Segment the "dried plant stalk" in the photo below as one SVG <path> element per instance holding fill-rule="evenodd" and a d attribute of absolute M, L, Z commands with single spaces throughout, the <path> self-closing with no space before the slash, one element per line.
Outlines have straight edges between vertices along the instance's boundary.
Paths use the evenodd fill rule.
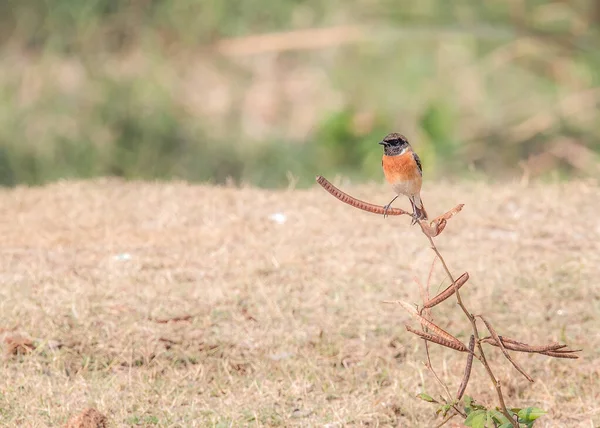
<path fill-rule="evenodd" d="M 430 300 L 426 302 L 423 306 L 423 308 L 428 309 L 433 307 L 439 304 L 444 301 L 450 297 L 459 289 L 466 283 L 469 278 L 469 273 L 465 272 L 452 284 L 443 291 Z"/>
<path fill-rule="evenodd" d="M 386 214 L 391 216 L 404 215 L 412 215 L 403 209 L 389 207 L 387 210 L 382 206 L 376 205 L 359 200 L 342 191 L 335 186 L 322 176 L 317 176 L 316 179 L 318 184 L 320 185 L 328 192 L 339 200 L 356 208 L 369 212 L 382 215 Z"/>
<path fill-rule="evenodd" d="M 483 321 L 491 335 L 495 339 L 498 344 L 504 355 L 518 371 L 528 380 L 533 383 L 534 379 L 529 375 L 520 367 L 516 361 L 514 361 L 506 349 L 500 338 L 490 323 L 482 316 L 478 315 L 479 318 Z"/>
<path fill-rule="evenodd" d="M 383 215 L 408 215 L 412 217 L 412 214 L 402 209 L 389 207 L 386 211 L 385 207 L 365 202 L 357 199 L 340 190 L 325 178 L 321 176 L 317 176 L 315 181 L 320 185 L 329 193 L 341 201 L 354 207 L 372 213 Z M 449 211 L 438 217 L 429 223 L 422 221 L 420 223 L 423 231 L 427 236 L 432 237 L 438 236 L 444 229 L 446 225 L 446 221 L 462 210 L 464 204 L 460 204 Z"/>
<path fill-rule="evenodd" d="M 563 349 L 567 346 L 556 343 L 539 346 L 534 346 L 522 343 L 512 339 L 500 337 L 488 321 L 479 315 L 492 336 L 480 339 L 477 323 L 474 315 L 467 309 L 462 300 L 459 290 L 469 279 L 469 274 L 465 273 L 455 280 L 434 242 L 432 238 L 438 236 L 444 229 L 448 220 L 462 210 L 465 205 L 461 204 L 430 222 L 418 221 L 422 231 L 429 241 L 432 249 L 441 262 L 447 275 L 451 282 L 450 286 L 432 299 L 428 299 L 419 313 L 409 304 L 400 301 L 386 302 L 399 304 L 418 320 L 425 331 L 414 330 L 410 326 L 406 326 L 407 330 L 426 340 L 425 344 L 432 342 L 463 352 L 469 353 L 464 375 L 457 395 L 460 400 L 464 393 L 471 373 L 473 358 L 480 360 L 495 387 L 500 404 L 500 411 L 511 423 L 514 428 L 518 428 L 518 422 L 513 419 L 506 406 L 500 384 L 493 373 L 485 354 L 482 343 L 487 343 L 500 348 L 505 356 L 517 370 L 531 382 L 534 381 L 511 357 L 507 350 L 536 353 L 558 358 L 579 358 L 576 354 L 579 350 Z M 432 322 L 430 312 L 433 307 L 441 303 L 452 295 L 456 295 L 458 304 L 470 322 L 473 332 L 471 336 L 468 348 L 456 338 Z M 341 191 L 322 176 L 317 176 L 317 182 L 327 191 L 339 200 L 356 208 L 382 215 L 412 215 L 399 208 L 386 208 L 359 200 Z M 474 354 L 475 345 L 478 350 L 478 356 Z M 428 362 L 431 371 L 437 376 Z M 457 413 L 462 414 L 455 406 Z"/>
<path fill-rule="evenodd" d="M 502 413 L 511 423 L 514 428 L 518 428 L 518 423 L 512 419 L 505 402 L 500 382 L 496 378 L 487 360 L 482 344 L 477 339 L 476 344 L 479 352 L 478 358 L 484 367 L 494 386 L 500 403 L 500 409 Z M 460 295 L 458 288 L 455 287 L 455 295 L 458 303 L 465 315 L 469 320 L 475 339 L 480 337 L 475 317 L 473 315 L 464 304 Z M 422 228 L 423 232 L 428 238 L 432 249 L 440 260 L 449 279 L 454 284 L 455 280 L 444 259 L 437 248 L 432 237 Z M 420 223 L 421 227 L 424 223 Z"/>
<path fill-rule="evenodd" d="M 448 415 L 447 415 L 441 423 L 435 426 L 437 427 L 434 428 L 441 428 L 448 423 L 451 419 L 457 415 L 457 413 L 453 413 Z M 451 425 L 454 426 L 460 426 L 458 425 Z M 466 419 L 466 416 L 465 417 Z"/>
<path fill-rule="evenodd" d="M 436 262 L 438 260 L 436 256 L 432 262 L 429 273 L 425 288 L 415 277 L 415 281 L 418 283 L 422 301 L 430 301 L 430 286 Z M 419 310 L 419 314 L 423 315 L 426 318 L 431 321 L 433 320 L 432 312 L 430 308 L 423 308 Z"/>
<path fill-rule="evenodd" d="M 467 387 L 471 372 L 474 355 L 475 339 L 474 335 L 471 335 L 469 343 L 469 353 L 467 357 L 467 361 L 463 378 L 457 393 L 457 401 L 461 399 Z"/>
<path fill-rule="evenodd" d="M 461 352 L 469 352 L 469 349 L 465 345 L 460 342 L 457 342 L 429 333 L 413 329 L 409 325 L 405 325 L 406 329 L 410 332 L 417 335 L 426 340 Z"/>
<path fill-rule="evenodd" d="M 459 340 L 455 337 L 424 317 L 417 313 L 416 309 L 409 304 L 405 302 L 401 301 L 395 301 L 400 305 L 416 319 L 424 327 L 432 331 L 435 335 L 440 337 L 448 341 L 453 342 L 466 350 L 466 346 Z"/>

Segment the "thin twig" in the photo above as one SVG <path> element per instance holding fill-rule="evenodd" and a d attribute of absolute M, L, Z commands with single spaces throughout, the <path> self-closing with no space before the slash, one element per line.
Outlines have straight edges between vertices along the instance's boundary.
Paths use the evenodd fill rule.
<path fill-rule="evenodd" d="M 453 414 L 448 415 L 440 424 L 436 426 L 436 428 L 440 428 L 450 421 L 452 418 L 456 416 L 456 413 L 451 413 Z M 461 415 L 462 415 L 464 416 L 465 415 L 461 413 Z"/>
<path fill-rule="evenodd" d="M 516 361 L 514 361 L 506 349 L 501 339 L 493 327 L 490 322 L 481 315 L 477 315 L 484 323 L 486 327 L 494 339 L 495 339 L 504 355 L 515 368 L 518 371 L 529 381 L 533 383 L 534 379 L 524 371 Z"/>
<path fill-rule="evenodd" d="M 386 208 L 382 206 L 368 203 L 357 199 L 340 190 L 326 179 L 321 176 L 317 176 L 315 181 L 320 185 L 329 193 L 341 201 L 354 207 L 365 211 L 385 216 L 390 215 L 408 215 L 412 217 L 412 214 L 397 208 Z M 438 236 L 444 229 L 448 220 L 462 210 L 464 204 L 460 204 L 442 215 L 437 217 L 428 224 L 423 221 L 419 222 L 422 229 L 425 234 L 430 237 Z"/>
<path fill-rule="evenodd" d="M 425 349 L 427 360 L 425 364 L 426 368 L 430 371 L 436 380 L 448 396 L 448 402 L 453 402 L 452 407 L 456 413 L 466 418 L 467 416 L 460 408 L 457 403 L 453 398 L 448 387 L 441 379 L 433 367 L 431 360 L 429 348 L 429 341 L 425 339 L 423 341 Z M 431 265 L 426 286 L 425 288 L 418 279 L 414 280 L 418 283 L 423 302 L 424 301 L 430 301 L 429 291 L 433 273 L 437 259 L 438 258 L 434 258 Z M 433 319 L 431 309 L 427 309 L 423 308 L 420 312 L 427 320 L 433 322 Z M 427 326 L 422 326 L 423 332 L 428 332 Z M 441 424 L 443 425 L 450 419 L 446 417 L 446 421 Z M 451 417 L 455 415 L 454 413 Z"/>
<path fill-rule="evenodd" d="M 448 400 L 450 401 L 452 400 L 452 396 L 446 384 L 444 384 L 435 371 L 431 363 L 429 348 L 429 343 L 427 339 L 423 340 L 425 347 L 427 360 L 426 365 L 425 363 L 427 369 L 432 373 L 434 377 L 443 389 L 444 389 L 448 396 Z"/>
<path fill-rule="evenodd" d="M 480 316 L 493 337 L 480 339 L 476 318 L 466 307 L 461 297 L 459 289 L 468 279 L 468 275 L 461 281 L 465 274 L 456 281 L 436 246 L 433 237 L 438 236 L 444 229 L 448 220 L 462 209 L 463 205 L 458 206 L 428 223 L 420 220 L 419 224 L 423 233 L 428 239 L 432 249 L 442 264 L 447 275 L 452 285 L 433 299 L 427 301 L 419 313 L 409 305 L 399 301 L 393 302 L 402 304 L 412 315 L 418 318 L 424 331 L 412 330 L 407 324 L 406 329 L 426 340 L 426 348 L 429 367 L 438 381 L 447 389 L 432 369 L 427 340 L 450 348 L 469 353 L 468 366 L 472 366 L 472 357 L 476 358 L 482 363 L 496 390 L 502 414 L 507 417 L 513 427 L 518 428 L 518 423 L 509 413 L 504 400 L 500 382 L 496 378 L 487 360 L 482 343 L 487 343 L 500 347 L 507 358 L 516 368 L 530 380 L 534 381 L 510 358 L 507 349 L 523 352 L 533 352 L 559 358 L 579 358 L 574 354 L 580 350 L 563 349 L 565 345 L 553 344 L 536 347 L 498 336 L 491 325 Z M 458 304 L 471 323 L 472 333 L 469 349 L 453 336 L 443 330 L 432 322 L 429 309 L 455 293 Z M 382 215 L 412 215 L 406 211 L 396 208 L 386 209 L 382 206 L 372 204 L 361 201 L 341 191 L 322 176 L 317 176 L 317 182 L 327 191 L 339 200 L 352 206 L 366 211 Z M 459 400 L 462 395 L 469 376 L 465 376 L 459 390 Z M 440 426 L 445 424 L 454 415 L 450 415 Z M 479 353 L 474 353 L 475 343 Z M 436 334 L 428 333 L 429 328 Z M 420 315 L 425 311 L 425 316 Z"/>
<path fill-rule="evenodd" d="M 445 391 L 448 396 L 448 402 L 453 402 L 452 407 L 457 413 L 466 418 L 467 416 L 458 406 L 456 401 L 454 401 L 452 396 L 447 386 L 436 373 L 431 363 L 430 355 L 429 350 L 429 344 L 428 340 L 424 339 L 425 349 L 426 351 L 427 361 L 425 364 L 426 368 L 431 372 L 436 380 Z"/>
<path fill-rule="evenodd" d="M 432 262 L 429 273 L 427 281 L 426 300 L 429 300 L 429 296 L 432 278 L 435 266 L 438 259 L 435 257 Z"/>
<path fill-rule="evenodd" d="M 431 282 L 436 262 L 437 262 L 437 257 L 434 257 L 430 269 L 426 285 L 425 288 L 415 277 L 415 281 L 418 283 L 422 301 L 427 302 L 431 301 L 430 294 Z M 433 321 L 432 312 L 431 314 L 431 309 L 424 306 L 419 312 L 421 314 L 431 321 Z"/>

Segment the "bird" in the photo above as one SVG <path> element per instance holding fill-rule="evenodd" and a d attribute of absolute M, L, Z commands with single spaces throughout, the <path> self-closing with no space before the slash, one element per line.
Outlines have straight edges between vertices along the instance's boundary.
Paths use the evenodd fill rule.
<path fill-rule="evenodd" d="M 422 183 L 422 166 L 420 158 L 413 150 L 406 137 L 398 133 L 391 133 L 378 143 L 384 147 L 384 152 L 382 160 L 382 166 L 385 177 L 388 183 L 390 183 L 397 195 L 384 208 L 384 216 L 391 205 L 400 195 L 404 195 L 408 197 L 411 203 L 413 210 L 413 220 L 411 224 L 415 224 L 419 221 L 428 219 L 427 213 L 424 207 L 420 194 Z"/>

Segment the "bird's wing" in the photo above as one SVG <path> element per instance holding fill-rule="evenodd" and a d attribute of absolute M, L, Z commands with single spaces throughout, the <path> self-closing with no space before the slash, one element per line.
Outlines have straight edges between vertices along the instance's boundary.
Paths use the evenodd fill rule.
<path fill-rule="evenodd" d="M 419 157 L 416 153 L 413 152 L 413 156 L 418 168 L 421 175 L 422 177 L 422 166 L 421 161 Z"/>

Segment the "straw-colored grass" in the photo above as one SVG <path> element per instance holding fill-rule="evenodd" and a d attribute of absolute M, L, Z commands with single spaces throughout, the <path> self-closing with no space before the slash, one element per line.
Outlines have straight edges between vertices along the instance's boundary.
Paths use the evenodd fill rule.
<path fill-rule="evenodd" d="M 433 256 L 425 238 L 408 217 L 386 218 L 362 212 L 342 204 L 319 188 L 275 192 L 250 188 L 241 189 L 170 183 L 150 184 L 103 180 L 92 182 L 61 182 L 41 188 L 21 188 L 0 191 L 0 280 L 0 342 L 4 349 L 0 382 L 0 425 L 57 426 L 90 406 L 98 409 L 115 426 L 343 426 L 352 425 L 425 427 L 434 424 L 433 408 L 414 397 L 423 390 L 436 397 L 441 391 L 422 363 L 424 357 L 423 342 L 405 330 L 409 317 L 399 306 L 382 304 L 383 300 L 421 301 L 414 276 L 425 282 Z M 600 425 L 600 336 L 597 331 L 600 312 L 600 227 L 595 221 L 600 208 L 598 183 L 488 185 L 469 181 L 461 184 L 426 183 L 423 197 L 431 216 L 463 202 L 465 206 L 436 241 L 455 275 L 468 270 L 470 279 L 460 292 L 472 311 L 486 314 L 499 333 L 530 343 L 564 342 L 583 351 L 580 360 L 557 360 L 536 355 L 512 354 L 537 381 L 532 385 L 513 369 L 495 347 L 488 354 L 503 387 L 509 407 L 534 405 L 549 410 L 539 425 L 556 427 L 595 426 Z M 466 356 L 432 345 L 434 366 L 455 392 L 462 378 Z M 451 298 L 433 310 L 446 330 L 468 343 L 469 325 Z M 466 393 L 494 406 L 497 398 L 482 368 L 476 363 Z M 359 198 L 385 205 L 392 195 L 387 187 L 376 185 L 355 187 L 340 186 Z M 448 286 L 441 270 L 435 270 L 432 294 Z"/>

